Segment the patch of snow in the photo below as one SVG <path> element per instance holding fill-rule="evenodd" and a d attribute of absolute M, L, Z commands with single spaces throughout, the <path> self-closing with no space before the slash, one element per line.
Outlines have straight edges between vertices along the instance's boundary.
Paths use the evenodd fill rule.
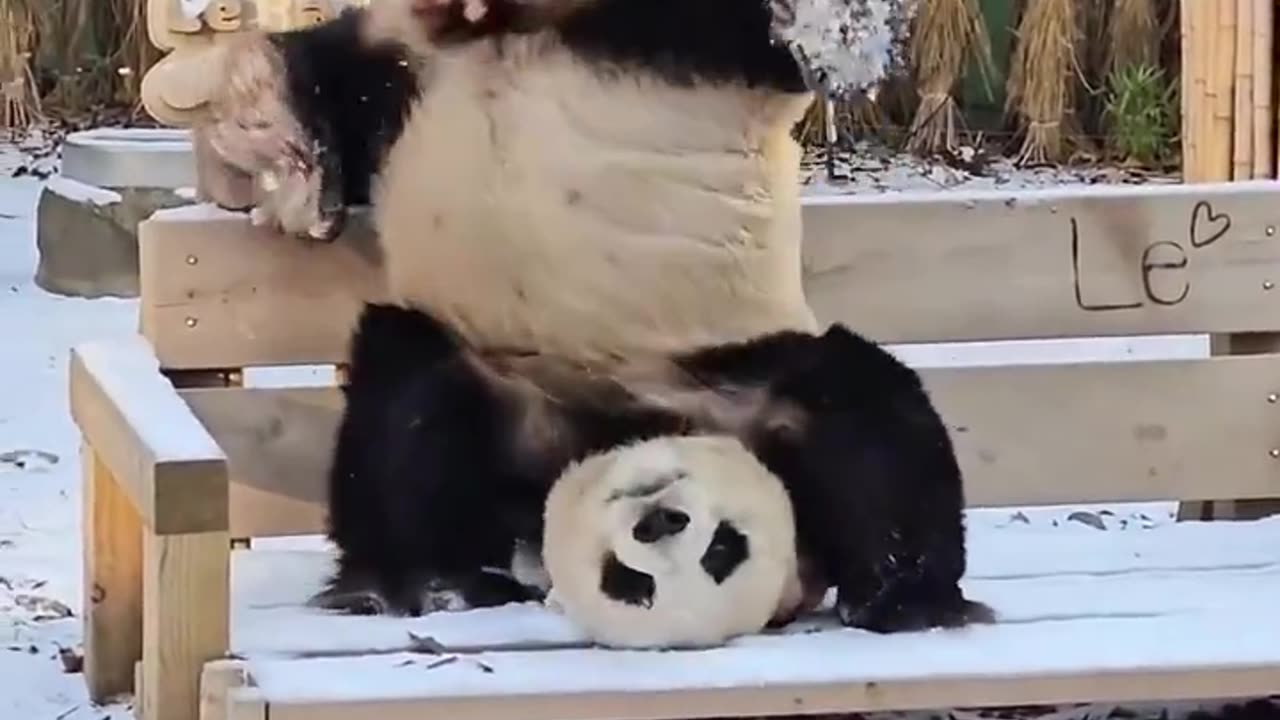
<path fill-rule="evenodd" d="M 67 720 L 123 720 L 131 716 L 125 703 L 96 708 L 88 701 L 83 675 L 65 672 L 60 650 L 76 651 L 81 641 L 80 484 L 79 435 L 69 413 L 67 389 L 68 350 L 75 344 L 89 339 L 123 337 L 137 331 L 137 301 L 108 298 L 89 300 L 51 295 L 31 281 L 36 263 L 33 217 L 41 184 L 29 178 L 0 180 L 0 349 L 0 456 L 10 460 L 0 460 L 0 689 L 0 718 L 60 718 Z"/>
<path fill-rule="evenodd" d="M 46 182 L 46 186 L 49 191 L 67 199 L 79 203 L 89 203 L 99 206 L 121 203 L 124 199 L 118 192 L 88 184 L 69 178 L 61 176 L 56 176 L 51 178 Z"/>

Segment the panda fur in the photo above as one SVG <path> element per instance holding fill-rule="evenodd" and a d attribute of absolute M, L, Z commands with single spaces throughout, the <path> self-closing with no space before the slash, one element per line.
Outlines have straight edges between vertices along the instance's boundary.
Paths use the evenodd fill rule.
<path fill-rule="evenodd" d="M 572 464 L 552 487 L 546 503 L 543 553 L 553 603 L 596 642 L 609 646 L 673 648 L 718 645 L 735 636 L 757 632 L 778 617 L 791 618 L 803 599 L 795 546 L 794 520 L 790 500 L 780 481 L 732 435 L 663 436 L 615 448 Z"/>
<path fill-rule="evenodd" d="M 774 41 L 770 5 L 760 0 L 378 0 L 341 16 L 342 33 L 317 28 L 244 43 L 273 62 L 254 61 L 254 53 L 231 53 L 232 87 L 273 87 L 274 101 L 252 109 L 235 97 L 219 104 L 223 154 L 269 158 L 276 146 L 323 148 L 384 127 L 389 146 L 373 174 L 373 210 L 391 302 L 430 310 L 482 347 L 551 353 L 588 361 L 685 350 L 785 330 L 817 330 L 801 284 L 799 174 L 800 148 L 790 134 L 813 97 L 788 47 Z M 274 180 L 282 197 L 290 187 L 324 188 L 312 175 L 325 164 L 309 155 L 294 166 L 310 170 Z M 352 96 L 404 62 L 383 102 L 356 103 Z M 246 115 L 264 124 L 261 147 L 231 120 Z M 342 117 L 351 129 L 320 140 L 309 128 Z M 304 212 L 291 229 L 330 225 Z M 316 204 L 276 198 L 292 208 Z M 320 98 L 303 101 L 308 87 Z"/>
<path fill-rule="evenodd" d="M 785 331 L 667 356 L 614 365 L 604 374 L 572 359 L 479 350 L 447 323 L 429 313 L 389 304 L 370 304 L 361 316 L 352 342 L 349 381 L 330 474 L 330 536 L 339 550 L 337 573 L 316 601 L 320 606 L 349 612 L 413 614 L 542 599 L 546 581 L 525 580 L 513 568 L 541 556 L 546 502 L 555 480 L 575 462 L 622 445 L 658 437 L 693 434 L 728 434 L 740 440 L 783 485 L 793 506 L 803 601 L 795 612 L 814 606 L 833 585 L 839 617 L 844 624 L 884 632 L 992 621 L 992 609 L 964 596 L 958 583 L 966 568 L 962 478 L 947 431 L 915 372 L 875 344 L 836 324 L 820 335 Z"/>
<path fill-rule="evenodd" d="M 373 182 L 421 92 L 421 69 L 402 46 L 392 43 L 366 44 L 363 38 L 364 11 L 348 7 L 333 20 L 302 29 L 278 32 L 249 31 L 231 38 L 220 66 L 223 77 L 210 101 L 210 118 L 197 124 L 219 156 L 231 166 L 253 176 L 258 192 L 255 221 L 318 239 L 332 239 L 344 227 L 349 207 L 371 202 Z"/>

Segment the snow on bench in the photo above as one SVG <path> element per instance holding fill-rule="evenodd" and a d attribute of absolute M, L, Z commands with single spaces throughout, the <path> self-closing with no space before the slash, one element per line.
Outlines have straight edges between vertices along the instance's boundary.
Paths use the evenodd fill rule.
<path fill-rule="evenodd" d="M 1015 672 L 1030 660 L 1001 654 L 1018 646 L 1040 648 L 1044 669 L 1093 668 L 1100 662 L 1178 664 L 1280 662 L 1280 516 L 1249 522 L 1188 522 L 1145 528 L 1100 530 L 1074 521 L 1058 527 L 1038 527 L 1013 521 L 1004 526 L 971 523 L 969 571 L 963 583 L 969 595 L 990 603 L 1001 615 L 1000 626 L 960 632 L 883 637 L 860 631 L 823 632 L 821 639 L 748 639 L 733 647 L 776 648 L 768 652 L 838 652 L 849 661 L 839 663 L 839 672 L 870 677 L 893 670 L 896 656 L 916 673 L 977 668 Z M 253 659 L 391 652 L 413 648 L 414 637 L 429 637 L 453 651 L 582 646 L 586 640 L 565 618 L 534 603 L 410 618 L 338 616 L 303 607 L 331 569 L 332 556 L 324 550 L 241 550 L 233 555 L 232 654 Z M 790 634 L 839 629 L 828 614 L 791 625 Z M 948 668 L 928 668 L 908 659 L 922 651 Z M 389 661 L 376 658 L 360 661 L 373 667 Z"/>

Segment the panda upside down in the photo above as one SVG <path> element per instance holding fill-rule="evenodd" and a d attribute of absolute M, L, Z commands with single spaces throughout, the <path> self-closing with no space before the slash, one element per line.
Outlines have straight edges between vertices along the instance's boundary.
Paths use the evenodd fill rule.
<path fill-rule="evenodd" d="M 785 623 L 836 587 L 836 609 L 842 623 L 882 633 L 994 621 L 990 607 L 965 597 L 958 583 L 966 568 L 961 474 L 947 432 L 915 372 L 880 347 L 838 324 L 819 335 L 786 331 L 662 358 L 613 366 L 607 374 L 548 355 L 512 355 L 480 352 L 428 312 L 373 303 L 365 309 L 353 340 L 346 409 L 340 425 L 330 483 L 331 536 L 340 550 L 338 569 L 329 587 L 315 598 L 317 605 L 347 612 L 409 614 L 543 599 L 546 581 L 518 568 L 539 565 L 546 496 L 567 466 L 637 440 L 694 434 L 736 436 L 782 484 L 793 506 L 800 580 L 806 602 L 795 602 L 773 624 Z"/>
<path fill-rule="evenodd" d="M 694 432 L 728 433 L 740 438 L 785 485 L 795 508 L 799 552 L 813 588 L 835 587 L 842 622 L 883 632 L 989 619 L 990 609 L 964 598 L 957 583 L 964 570 L 961 478 L 944 428 L 911 370 L 841 326 L 820 334 L 799 282 L 798 148 L 788 132 L 812 99 L 795 58 L 771 39 L 769 6 L 756 0 L 381 0 L 318 28 L 279 34 L 247 34 L 229 58 L 227 82 L 207 132 L 217 153 L 261 181 L 257 219 L 325 241 L 335 236 L 348 205 L 371 200 L 392 303 L 368 307 L 353 339 L 347 400 L 330 476 L 331 535 L 341 550 L 338 574 L 316 602 L 338 610 L 413 613 L 539 598 L 545 589 L 517 569 L 535 565 L 547 490 L 570 461 L 638 439 Z"/>

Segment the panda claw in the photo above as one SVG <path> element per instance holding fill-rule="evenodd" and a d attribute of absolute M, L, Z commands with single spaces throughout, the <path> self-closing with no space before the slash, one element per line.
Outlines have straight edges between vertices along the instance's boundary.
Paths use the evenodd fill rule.
<path fill-rule="evenodd" d="M 388 614 L 389 607 L 385 600 L 377 593 L 370 590 L 344 591 L 336 589 L 332 589 L 321 593 L 314 598 L 311 603 L 314 607 L 352 615 L 366 616 Z"/>

